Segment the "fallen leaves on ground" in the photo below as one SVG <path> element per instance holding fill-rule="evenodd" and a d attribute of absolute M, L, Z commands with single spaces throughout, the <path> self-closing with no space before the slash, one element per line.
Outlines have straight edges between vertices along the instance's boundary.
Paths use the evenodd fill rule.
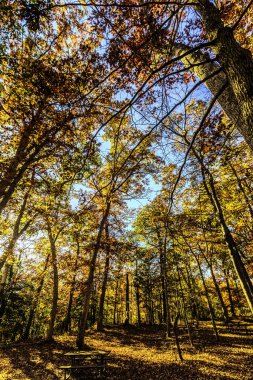
<path fill-rule="evenodd" d="M 247 334 L 231 334 L 225 331 L 220 334 L 221 338 L 220 343 L 216 344 L 212 331 L 208 326 L 203 324 L 197 338 L 193 337 L 194 347 L 190 347 L 186 331 L 181 331 L 180 340 L 184 361 L 180 363 L 178 359 L 173 339 L 165 340 L 165 331 L 163 327 L 153 326 L 133 327 L 107 327 L 104 332 L 88 331 L 86 338 L 86 344 L 92 349 L 100 349 L 110 351 L 107 373 L 110 380 L 122 379 L 127 380 L 165 380 L 170 379 L 174 380 L 185 379 L 196 380 L 200 379 L 241 380 L 253 380 L 253 339 L 252 332 Z M 44 380 L 63 379 L 63 374 L 59 367 L 68 364 L 68 358 L 64 357 L 64 353 L 75 349 L 75 336 L 62 335 L 57 337 L 53 343 L 37 342 L 18 343 L 1 348 L 0 380 Z M 96 379 L 95 374 L 88 377 Z"/>

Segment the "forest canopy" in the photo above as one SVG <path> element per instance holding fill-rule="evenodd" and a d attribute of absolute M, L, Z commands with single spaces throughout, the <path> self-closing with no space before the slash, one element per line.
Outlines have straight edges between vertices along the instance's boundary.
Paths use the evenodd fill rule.
<path fill-rule="evenodd" d="M 154 1 L 132 0 L 106 1 L 2 0 L 0 7 L 0 178 L 1 248 L 0 317 L 2 340 L 15 340 L 42 337 L 50 341 L 59 332 L 74 332 L 78 349 L 84 348 L 86 329 L 95 324 L 100 331 L 107 324 L 166 324 L 168 337 L 179 320 L 211 320 L 215 335 L 219 339 L 215 321 L 226 321 L 235 316 L 253 316 L 253 231 L 252 227 L 253 209 L 253 67 L 252 0 L 202 0 Z"/>

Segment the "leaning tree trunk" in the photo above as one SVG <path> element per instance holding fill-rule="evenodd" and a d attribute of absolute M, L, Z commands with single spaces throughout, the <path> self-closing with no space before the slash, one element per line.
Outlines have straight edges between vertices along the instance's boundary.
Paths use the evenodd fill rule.
<path fill-rule="evenodd" d="M 203 21 L 206 37 L 210 42 L 210 47 L 216 58 L 217 63 L 214 63 L 207 52 L 182 44 L 174 43 L 174 55 L 180 56 L 187 69 L 197 75 L 202 82 L 203 80 L 213 95 L 217 94 L 217 89 L 221 88 L 225 83 L 228 83 L 227 88 L 219 98 L 218 100 L 225 113 L 243 136 L 249 147 L 253 150 L 253 82 L 253 61 L 250 51 L 244 48 L 235 40 L 233 28 L 224 25 L 221 13 L 217 7 L 209 0 L 202 0 L 194 3 L 193 6 L 201 16 Z M 213 72 L 212 78 L 206 80 Z"/>
<path fill-rule="evenodd" d="M 236 243 L 231 232 L 227 225 L 221 204 L 217 195 L 214 181 L 213 176 L 209 169 L 204 165 L 203 159 L 192 146 L 191 148 L 193 153 L 197 159 L 200 164 L 203 179 L 203 183 L 207 194 L 213 207 L 214 211 L 217 216 L 221 226 L 223 232 L 224 238 L 227 244 L 230 253 L 230 257 L 244 293 L 246 299 L 253 315 L 253 285 L 250 278 L 248 273 L 242 260 Z M 188 138 L 184 138 L 188 145 L 189 143 Z M 207 184 L 206 173 L 208 176 L 208 182 Z"/>
<path fill-rule="evenodd" d="M 87 284 L 85 291 L 83 294 L 84 299 L 83 300 L 83 308 L 80 320 L 79 328 L 76 343 L 79 349 L 84 349 L 84 341 L 85 331 L 87 320 L 92 289 L 94 277 L 96 266 L 97 256 L 101 245 L 101 241 L 104 228 L 108 218 L 110 210 L 110 202 L 107 202 L 105 211 L 101 220 L 96 241 L 91 259 L 89 273 L 88 277 Z"/>
<path fill-rule="evenodd" d="M 29 189 L 24 196 L 18 215 L 15 222 L 12 235 L 8 245 L 2 256 L 0 260 L 0 271 L 4 265 L 6 261 L 9 257 L 12 258 L 15 246 L 20 236 L 26 231 L 29 226 L 31 222 L 31 220 L 30 220 L 24 225 L 22 229 L 20 229 L 20 227 L 21 221 L 25 211 L 29 195 L 31 189 L 29 187 Z"/>
<path fill-rule="evenodd" d="M 236 272 L 240 281 L 243 291 L 248 303 L 248 304 L 253 314 L 253 286 L 248 273 L 242 260 L 239 252 L 238 251 L 237 245 L 226 223 L 222 208 L 217 195 L 214 183 L 213 177 L 210 172 L 209 177 L 209 182 L 212 195 L 213 199 L 221 225 L 223 229 L 224 236 L 230 252 L 230 256 Z"/>
<path fill-rule="evenodd" d="M 6 304 L 5 287 L 6 289 L 7 280 L 11 271 L 13 264 L 13 260 L 15 247 L 18 240 L 27 229 L 32 221 L 28 220 L 24 226 L 20 230 L 21 221 L 25 211 L 29 195 L 31 189 L 29 188 L 25 195 L 22 203 L 16 220 L 14 226 L 11 238 L 0 260 L 0 269 L 2 269 L 2 275 L 0 283 L 0 304 L 1 302 L 0 311 L 0 321 L 3 316 L 5 311 Z"/>
<path fill-rule="evenodd" d="M 231 88 L 231 90 L 237 102 L 238 118 L 235 125 L 243 136 L 253 151 L 253 87 L 253 62 L 251 53 L 240 45 L 236 40 L 234 36 L 234 30 L 230 27 L 224 25 L 221 13 L 215 5 L 209 0 L 202 0 L 194 7 L 200 14 L 203 20 L 205 26 L 206 36 L 210 41 L 214 41 L 212 48 L 217 57 L 218 61 L 223 68 Z"/>
<path fill-rule="evenodd" d="M 241 178 L 238 176 L 237 172 L 230 161 L 228 161 L 228 164 L 232 171 L 237 181 L 238 186 L 241 191 L 241 192 L 243 195 L 246 203 L 248 207 L 248 209 L 252 219 L 253 221 L 253 210 L 251 202 L 243 186 Z"/>

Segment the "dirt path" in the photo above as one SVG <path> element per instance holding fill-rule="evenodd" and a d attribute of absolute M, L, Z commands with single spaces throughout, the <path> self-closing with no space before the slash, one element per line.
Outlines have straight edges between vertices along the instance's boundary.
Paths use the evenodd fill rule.
<path fill-rule="evenodd" d="M 207 329 L 201 331 L 202 335 L 201 340 L 205 342 L 204 349 L 200 352 L 188 344 L 186 335 L 180 336 L 184 361 L 179 362 L 172 342 L 164 340 L 164 331 L 160 328 L 150 327 L 136 328 L 132 327 L 127 329 L 118 327 L 106 329 L 104 333 L 91 332 L 87 335 L 86 342 L 92 348 L 107 350 L 111 351 L 107 379 L 112 380 L 120 379 L 125 380 L 171 380 L 190 379 L 195 380 L 202 379 L 253 380 L 253 336 L 249 334 L 237 335 L 223 332 L 219 345 L 215 344 L 212 331 Z M 0 374 L 0 380 L 22 380 L 26 379 L 43 380 L 63 379 L 63 374 L 59 369 L 60 365 L 68 364 L 68 360 L 62 355 L 67 351 L 75 349 L 74 344 L 75 338 L 64 335 L 57 338 L 55 344 L 35 343 L 18 344 L 7 347 L 1 349 Z"/>

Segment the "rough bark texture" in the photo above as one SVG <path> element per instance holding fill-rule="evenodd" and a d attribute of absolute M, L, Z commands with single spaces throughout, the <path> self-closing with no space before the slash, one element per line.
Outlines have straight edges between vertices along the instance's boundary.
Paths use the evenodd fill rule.
<path fill-rule="evenodd" d="M 233 29 L 224 25 L 219 9 L 209 0 L 199 0 L 193 7 L 199 14 L 203 21 L 206 37 L 211 43 L 212 53 L 216 56 L 217 63 L 206 63 L 200 66 L 196 66 L 189 70 L 193 72 L 202 80 L 209 74 L 218 68 L 222 68 L 224 72 L 221 72 L 213 78 L 205 83 L 214 96 L 217 92 L 217 87 L 220 88 L 226 81 L 230 84 L 227 89 L 220 97 L 219 102 L 224 111 L 242 135 L 253 151 L 253 62 L 251 54 L 249 50 L 243 48 L 235 39 Z M 187 66 L 201 62 L 206 61 L 208 54 L 200 51 L 188 55 L 181 60 Z M 175 44 L 174 54 L 183 53 L 191 48 L 191 47 L 180 44 Z"/>
<path fill-rule="evenodd" d="M 202 81 L 204 81 L 204 83 L 213 95 L 217 94 L 218 92 L 227 81 L 227 77 L 223 70 L 220 71 L 221 67 L 217 62 L 211 61 L 209 54 L 206 52 L 197 51 L 187 54 L 182 60 L 186 67 L 192 66 L 189 70 L 193 73 Z M 219 97 L 218 101 L 220 105 L 233 124 L 237 125 L 240 121 L 239 106 L 236 98 L 233 93 L 231 86 L 229 85 L 223 93 Z M 175 44 L 175 50 L 174 50 L 177 55 L 180 55 L 189 51 L 189 46 L 182 44 Z M 206 80 L 211 74 L 217 72 L 217 74 L 211 78 Z"/>

